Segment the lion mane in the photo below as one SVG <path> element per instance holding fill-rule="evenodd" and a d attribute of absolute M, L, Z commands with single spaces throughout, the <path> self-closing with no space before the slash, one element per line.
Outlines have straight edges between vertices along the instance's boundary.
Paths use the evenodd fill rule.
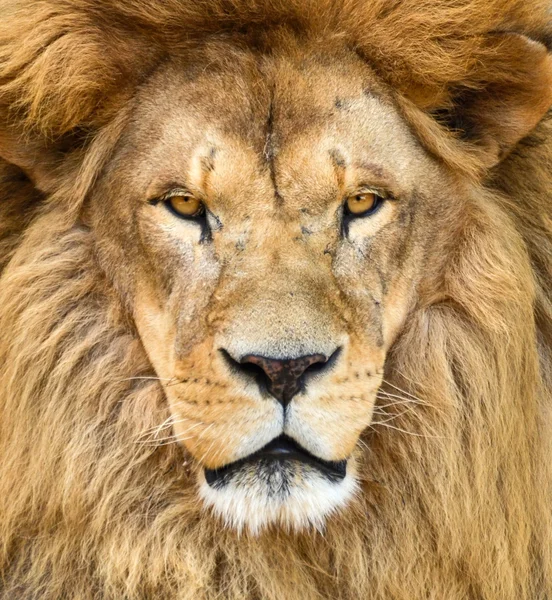
<path fill-rule="evenodd" d="M 552 597 L 552 128 L 547 117 L 498 166 L 487 170 L 483 152 L 454 119 L 456 107 L 474 91 L 506 88 L 521 95 L 530 84 L 531 64 L 504 72 L 488 32 L 516 32 L 546 44 L 549 39 L 548 2 L 520 0 L 218 0 L 2 0 L 0 38 L 0 597 L 4 599 L 233 599 L 312 600 L 323 597 L 340 599 L 545 600 Z M 174 444 L 140 443 L 141 434 L 162 424 L 169 415 L 165 400 L 124 304 L 107 285 L 95 259 L 94 234 L 78 216 L 84 200 L 108 160 L 131 110 L 134 91 L 174 49 L 211 35 L 245 35 L 259 45 L 267 29 L 302 37 L 340 37 L 373 66 L 381 79 L 395 93 L 404 115 L 428 150 L 479 185 L 478 213 L 465 215 L 462 242 L 444 250 L 448 261 L 446 292 L 412 314 L 386 362 L 385 389 L 416 401 L 415 411 L 389 407 L 391 422 L 362 436 L 369 469 L 362 473 L 360 505 L 330 520 L 323 531 L 292 533 L 276 529 L 258 537 L 237 533 L 204 516 L 184 449 Z M 38 171 L 43 182 L 40 190 L 32 183 Z"/>

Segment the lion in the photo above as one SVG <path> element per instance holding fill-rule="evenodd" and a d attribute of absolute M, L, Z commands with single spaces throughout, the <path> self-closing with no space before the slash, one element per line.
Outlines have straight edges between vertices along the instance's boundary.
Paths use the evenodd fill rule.
<path fill-rule="evenodd" d="M 209 0 L 2 0 L 0 42 L 0 599 L 27 600 L 262 600 L 544 600 L 552 598 L 552 120 L 552 65 L 548 2 L 537 0 Z"/>

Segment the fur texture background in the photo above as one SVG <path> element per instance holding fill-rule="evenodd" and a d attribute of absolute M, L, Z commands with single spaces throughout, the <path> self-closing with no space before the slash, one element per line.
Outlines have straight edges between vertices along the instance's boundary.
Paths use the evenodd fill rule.
<path fill-rule="evenodd" d="M 484 34 L 495 31 L 514 31 L 547 41 L 549 2 L 504 0 L 228 0 L 196 1 L 0 0 L 0 229 L 0 597 L 6 599 L 136 599 L 140 598 L 312 600 L 316 598 L 543 600 L 552 597 L 552 420 L 552 130 L 546 120 L 497 167 L 486 173 L 477 138 L 467 141 L 429 120 L 452 114 L 460 91 L 484 89 L 488 84 L 516 87 L 526 80 L 526 67 L 506 73 L 496 65 L 501 50 Z M 283 28 L 308 37 L 341 37 L 374 65 L 381 79 L 396 90 L 406 113 L 424 124 L 425 144 L 450 164 L 480 180 L 476 214 L 464 215 L 463 244 L 447 249 L 449 265 L 446 291 L 413 315 L 387 362 L 386 390 L 417 400 L 416 410 L 399 415 L 391 426 L 365 433 L 370 470 L 363 474 L 363 505 L 330 522 L 324 536 L 273 531 L 261 538 L 240 537 L 203 517 L 185 455 L 176 445 L 138 443 L 142 434 L 167 418 L 165 402 L 127 313 L 105 283 L 94 258 L 94 234 L 77 221 L 80 206 L 112 149 L 136 87 L 170 51 L 216 31 L 239 32 L 251 43 L 267 44 L 267 31 Z M 45 182 L 39 192 L 13 163 L 23 164 Z"/>

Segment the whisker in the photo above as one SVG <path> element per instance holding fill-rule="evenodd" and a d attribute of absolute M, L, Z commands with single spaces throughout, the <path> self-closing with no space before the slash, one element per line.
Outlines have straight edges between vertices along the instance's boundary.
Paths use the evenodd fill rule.
<path fill-rule="evenodd" d="M 159 425 L 152 426 L 151 428 L 147 429 L 135 437 L 139 438 L 151 434 L 155 433 L 156 434 L 165 429 L 169 428 L 174 424 L 174 420 L 176 416 L 170 415 L 164 422 Z M 187 420 L 185 417 L 181 420 Z"/>
<path fill-rule="evenodd" d="M 175 434 L 162 438 L 152 438 L 145 440 L 136 442 L 138 445 L 142 445 L 154 447 L 160 447 L 168 445 L 174 443 L 189 440 L 187 439 L 192 439 L 193 436 L 182 437 L 194 428 L 189 428 L 189 429 L 179 434 Z"/>
<path fill-rule="evenodd" d="M 412 379 L 406 375 L 403 372 L 396 368 L 393 368 L 393 371 L 397 373 L 399 375 L 404 379 L 415 386 L 417 385 L 416 381 Z"/>
<path fill-rule="evenodd" d="M 216 424 L 213 422 L 205 428 L 197 438 L 198 440 L 202 438 L 205 433 L 206 433 Z"/>
<path fill-rule="evenodd" d="M 360 447 L 366 450 L 368 450 L 370 449 L 368 445 L 365 441 L 360 438 L 359 438 L 357 442 Z"/>
<path fill-rule="evenodd" d="M 180 380 L 176 378 L 173 378 L 173 380 L 171 380 L 165 385 L 166 389 L 168 387 L 172 387 L 176 385 L 180 385 L 186 382 L 182 381 L 184 380 Z"/>
<path fill-rule="evenodd" d="M 150 433 L 150 437 L 142 441 L 155 443 L 155 442 L 164 440 L 169 439 L 172 437 L 178 437 L 175 433 L 174 436 L 169 436 L 165 438 L 158 438 L 157 436 L 162 430 L 180 423 L 191 420 L 186 418 L 181 418 L 183 419 L 174 420 L 169 423 L 163 426 L 158 426 L 155 431 L 147 431 L 142 434 L 138 437 L 137 441 L 140 442 L 142 438 L 146 436 Z M 182 433 L 185 434 L 195 428 L 205 424 L 204 422 L 200 421 L 189 427 Z"/>
<path fill-rule="evenodd" d="M 411 393 L 401 388 L 385 379 L 382 379 L 382 382 L 387 385 L 393 388 L 399 392 L 421 403 L 425 402 L 419 398 L 415 396 Z"/>
<path fill-rule="evenodd" d="M 381 425 L 396 419 L 410 412 L 409 410 L 406 410 L 399 413 L 389 416 L 389 413 L 387 413 L 388 419 L 381 421 L 373 421 L 372 424 L 374 424 Z"/>
<path fill-rule="evenodd" d="M 381 405 L 376 404 L 375 407 L 382 409 L 388 408 L 390 407 L 399 406 L 410 405 L 410 407 L 413 411 L 413 409 L 412 405 L 416 405 L 420 404 L 416 402 L 408 399 L 402 399 L 400 400 L 394 401 L 387 404 Z M 377 397 L 377 399 L 385 400 L 389 400 L 389 398 L 381 398 Z"/>
<path fill-rule="evenodd" d="M 391 398 L 403 401 L 404 403 L 408 402 L 422 406 L 426 406 L 430 408 L 439 412 L 443 412 L 441 408 L 433 404 L 410 395 L 410 397 L 406 397 L 391 393 L 381 389 L 377 393 L 377 397 L 381 399 L 391 399 Z M 381 397 L 384 396 L 384 398 Z"/>
<path fill-rule="evenodd" d="M 377 431 L 374 425 L 380 425 L 383 427 L 391 429 L 411 436 L 424 438 L 431 439 L 447 439 L 443 436 L 439 436 L 427 434 L 422 434 L 408 431 L 398 427 L 384 423 L 380 423 L 374 422 L 368 426 L 374 431 L 377 432 Z"/>
<path fill-rule="evenodd" d="M 410 398 L 405 396 L 401 396 L 397 394 L 394 394 L 385 390 L 378 390 L 377 395 L 378 396 L 382 395 L 388 398 L 393 398 L 407 402 L 413 403 L 416 404 L 425 404 L 425 403 L 417 399 Z"/>

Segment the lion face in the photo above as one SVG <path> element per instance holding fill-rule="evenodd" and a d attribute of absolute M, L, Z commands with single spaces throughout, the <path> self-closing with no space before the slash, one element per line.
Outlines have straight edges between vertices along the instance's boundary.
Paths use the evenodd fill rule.
<path fill-rule="evenodd" d="M 170 405 L 173 432 L 198 465 L 198 490 L 205 503 L 231 525 L 256 531 L 271 523 L 298 529 L 308 525 L 321 526 L 327 516 L 353 499 L 357 485 L 359 435 L 369 426 L 388 351 L 415 302 L 433 230 L 437 210 L 444 211 L 443 190 L 452 185 L 419 144 L 368 67 L 353 52 L 333 56 L 317 53 L 263 59 L 221 45 L 195 53 L 193 69 L 183 60 L 164 65 L 139 93 L 131 125 L 91 199 L 89 219 L 97 237 L 99 259 L 132 313 L 139 334 Z"/>

